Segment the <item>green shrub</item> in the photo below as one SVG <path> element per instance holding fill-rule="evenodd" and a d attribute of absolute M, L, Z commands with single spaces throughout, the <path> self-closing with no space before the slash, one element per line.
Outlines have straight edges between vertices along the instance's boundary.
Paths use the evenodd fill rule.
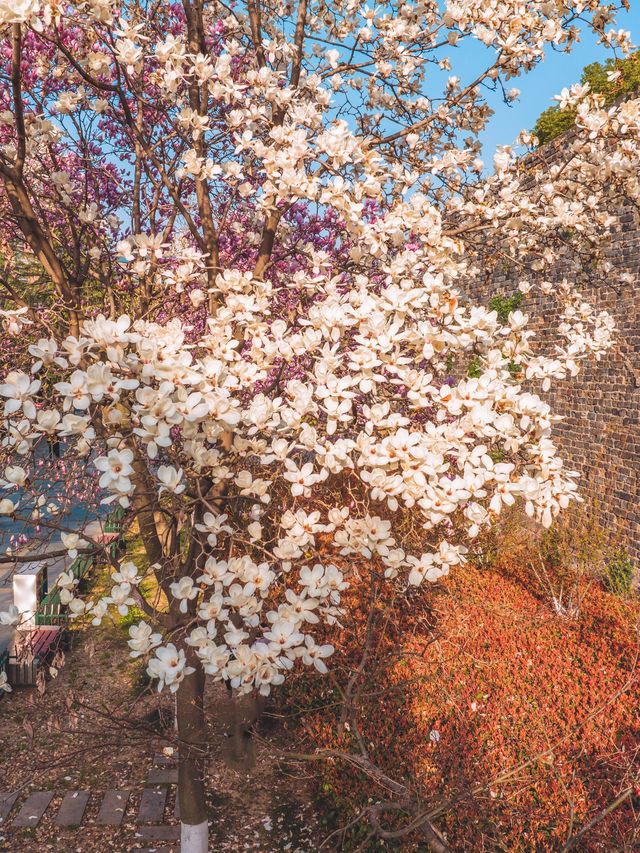
<path fill-rule="evenodd" d="M 640 89 L 640 50 L 625 59 L 609 59 L 603 64 L 596 62 L 587 65 L 583 70 L 580 82 L 584 84 L 589 84 L 591 91 L 604 96 L 605 106 L 609 106 L 618 98 Z M 573 126 L 575 118 L 575 109 L 560 110 L 557 106 L 552 106 L 542 112 L 536 122 L 533 130 L 541 145 L 561 135 Z M 607 73 L 615 69 L 621 72 L 620 77 L 612 82 L 607 79 Z"/>
<path fill-rule="evenodd" d="M 500 324 L 506 324 L 508 321 L 509 314 L 517 310 L 520 306 L 523 299 L 523 295 L 521 291 L 517 290 L 511 296 L 497 295 L 490 299 L 489 306 L 492 311 L 496 311 Z"/>
<path fill-rule="evenodd" d="M 542 145 L 554 139 L 573 127 L 575 120 L 575 111 L 571 109 L 561 110 L 556 106 L 551 106 L 542 112 L 538 118 L 533 129 L 534 134 L 538 137 L 539 143 Z"/>
<path fill-rule="evenodd" d="M 617 549 L 613 554 L 607 564 L 604 579 L 604 585 L 608 591 L 622 597 L 628 595 L 632 588 L 634 572 L 632 563 L 628 554 L 621 549 Z"/>

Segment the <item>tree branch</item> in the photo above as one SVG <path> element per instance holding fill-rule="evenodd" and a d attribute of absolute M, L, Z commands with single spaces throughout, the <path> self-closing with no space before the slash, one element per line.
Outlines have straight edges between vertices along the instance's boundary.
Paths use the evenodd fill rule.
<path fill-rule="evenodd" d="M 22 98 L 21 75 L 21 49 L 22 45 L 21 24 L 17 23 L 12 25 L 12 90 L 16 122 L 17 154 L 14 166 L 17 172 L 21 177 L 24 167 L 26 152 L 26 133 Z"/>

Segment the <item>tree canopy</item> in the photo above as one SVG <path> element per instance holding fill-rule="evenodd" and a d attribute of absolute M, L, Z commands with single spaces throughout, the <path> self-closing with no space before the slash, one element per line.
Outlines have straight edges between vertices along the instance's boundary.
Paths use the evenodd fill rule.
<path fill-rule="evenodd" d="M 587 65 L 583 70 L 580 80 L 582 86 L 588 85 L 591 93 L 603 95 L 605 108 L 609 106 L 618 98 L 636 92 L 640 89 L 640 51 L 622 59 L 609 58 L 604 63 L 594 62 Z M 538 137 L 540 144 L 544 144 L 556 138 L 566 131 L 575 126 L 575 108 L 562 108 L 557 104 L 546 109 L 538 116 L 532 132 Z"/>
<path fill-rule="evenodd" d="M 413 595 L 463 564 L 469 544 L 515 502 L 544 527 L 578 498 L 575 472 L 566 470 L 550 432 L 556 417 L 541 394 L 608 353 L 615 341 L 612 317 L 584 297 L 583 286 L 614 277 L 602 246 L 621 192 L 640 197 L 637 179 L 640 101 L 628 101 L 609 112 L 586 90 L 563 94 L 563 104 L 575 110 L 579 138 L 557 167 L 534 172 L 507 146 L 495 153 L 493 174 L 485 179 L 478 137 L 491 117 L 486 93 L 536 66 L 549 45 L 570 51 L 578 17 L 606 43 L 629 52 L 629 34 L 612 28 L 616 9 L 593 0 L 518 3 L 474 2 L 366 5 L 350 0 L 288 4 L 91 0 L 0 3 L 0 234 L 2 323 L 15 344 L 2 372 L 0 429 L 3 497 L 0 511 L 17 526 L 33 522 L 61 537 L 61 553 L 100 548 L 49 514 L 46 486 L 34 477 L 40 447 L 64 439 L 63 482 L 70 480 L 70 461 L 94 475 L 96 503 L 121 506 L 140 533 L 148 563 L 112 559 L 109 587 L 84 593 L 70 571 L 58 577 L 61 600 L 87 625 L 139 609 L 144 616 L 128 629 L 131 655 L 143 658 L 156 688 L 176 693 L 182 853 L 207 851 L 205 677 L 242 695 L 267 696 L 300 670 L 328 673 L 341 624 L 349 618 L 344 596 L 361 578 L 355 564 L 336 566 L 333 555 L 369 561 L 373 600 L 382 588 Z M 558 337 L 547 347 L 516 300 L 476 306 L 465 296 L 466 284 L 505 264 L 518 268 L 518 291 L 554 301 Z M 477 39 L 486 47 L 486 65 L 470 83 L 450 73 L 456 44 Z M 448 849 L 431 822 L 420 819 L 420 831 L 433 851 Z M 161 598 L 146 598 L 143 583 L 151 578 Z M 21 613 L 4 611 L 0 619 L 19 626 Z M 0 564 L 25 559 L 11 548 Z M 567 274 L 553 280 L 559 261 Z"/>

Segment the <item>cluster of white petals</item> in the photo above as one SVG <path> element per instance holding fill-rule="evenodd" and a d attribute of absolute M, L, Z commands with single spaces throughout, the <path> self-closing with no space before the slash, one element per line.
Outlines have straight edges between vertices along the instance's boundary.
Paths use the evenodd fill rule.
<path fill-rule="evenodd" d="M 77 322 L 68 335 L 40 330 L 28 346 L 28 361 L 7 372 L 0 383 L 3 464 L 0 514 L 14 515 L 40 443 L 60 439 L 69 458 L 82 459 L 96 473 L 103 503 L 119 505 L 135 516 L 158 562 L 150 568 L 168 605 L 155 626 L 143 620 L 130 628 L 131 655 L 149 657 L 148 673 L 173 692 L 199 661 L 206 674 L 243 692 L 269 693 L 299 663 L 323 673 L 334 646 L 325 640 L 339 627 L 353 567 L 365 563 L 403 590 L 440 579 L 465 559 L 466 544 L 516 502 L 545 527 L 577 496 L 576 473 L 565 470 L 552 438 L 553 415 L 543 393 L 613 346 L 613 319 L 583 298 L 586 249 L 594 249 L 594 275 L 610 275 L 597 246 L 621 191 L 639 200 L 640 101 L 632 99 L 607 109 L 582 86 L 562 91 L 559 104 L 575 108 L 577 130 L 561 163 L 548 166 L 536 153 L 523 162 L 509 146 L 497 150 L 493 175 L 483 178 L 477 138 L 489 116 L 481 85 L 504 83 L 542 59 L 546 48 L 569 49 L 577 36 L 571 21 L 582 14 L 604 41 L 628 51 L 628 33 L 611 30 L 613 9 L 598 2 L 467 0 L 374 7 L 344 0 L 331 4 L 331 16 L 310 9 L 304 27 L 318 46 L 304 52 L 277 16 L 266 15 L 258 44 L 246 17 L 206 3 L 207 51 L 196 49 L 179 16 L 160 33 L 136 5 L 100 0 L 69 4 L 66 12 L 91 47 L 78 62 L 59 40 L 57 8 L 31 0 L 0 1 L 0 25 L 26 24 L 64 52 L 69 77 L 62 72 L 54 100 L 22 117 L 30 185 L 42 187 L 50 211 L 72 208 L 79 184 L 71 168 L 40 176 L 35 162 L 54 146 L 72 145 L 85 124 L 131 142 L 149 216 L 132 215 L 129 234 L 99 192 L 73 210 L 85 275 L 118 279 L 100 304 L 79 308 L 59 269 L 44 255 L 66 313 Z M 86 602 L 69 571 L 58 579 L 62 603 L 97 624 L 114 609 L 123 615 L 144 602 L 139 568 L 127 561 L 113 570 L 108 594 Z M 467 299 L 466 290 L 500 263 L 519 267 L 525 305 L 505 315 Z M 440 94 L 427 95 L 432 65 L 450 71 L 449 50 L 464 38 L 481 41 L 495 58 L 469 87 L 449 75 Z M 540 340 L 526 302 L 547 296 L 556 300 L 557 336 L 549 348 Z M 0 310 L 0 321 L 10 336 L 23 336 L 38 319 L 18 306 Z M 62 544 L 72 557 L 87 545 L 79 535 L 66 533 Z M 421 535 L 403 542 L 399 521 L 409 516 Z M 308 234 L 309 211 L 320 211 L 323 226 Z M 143 109 L 156 98 L 159 133 Z M 549 273 L 561 262 L 567 273 L 559 283 Z M 569 234 L 575 242 L 577 264 L 568 255 Z M 165 299 L 176 314 L 161 316 Z M 18 156 L 9 143 L 1 157 Z"/>
<path fill-rule="evenodd" d="M 314 306 L 301 325 L 265 327 L 266 309 L 248 309 L 241 323 L 229 324 L 226 304 L 208 319 L 208 333 L 194 345 L 178 320 L 165 325 L 99 316 L 84 323 L 78 340 L 45 343 L 64 379 L 55 384 L 58 416 L 52 429 L 71 443 L 97 448 L 94 425 L 98 419 L 107 443 L 91 457 L 107 502 L 115 501 L 128 508 L 136 492 L 136 459 L 156 478 L 154 503 L 192 520 L 191 534 L 213 549 L 197 576 L 176 576 L 167 589 L 183 615 L 195 606 L 199 624 L 187 637 L 208 673 L 242 690 L 269 691 L 299 659 L 323 672 L 332 646 L 315 643 L 312 629 L 320 622 L 331 625 L 340 617 L 340 595 L 348 583 L 334 564 L 309 563 L 307 555 L 316 551 L 318 534 L 323 534 L 342 557 L 355 555 L 380 562 L 388 579 L 400 578 L 412 585 L 436 580 L 464 559 L 465 547 L 448 543 L 454 521 L 472 537 L 507 505 L 521 497 L 529 513 L 546 524 L 577 495 L 574 478 L 564 470 L 549 434 L 554 419 L 546 403 L 514 379 L 511 363 L 539 374 L 546 362 L 531 358 L 525 317 L 512 314 L 504 327 L 488 309 L 461 307 L 455 291 L 413 259 L 411 278 L 404 253 L 390 260 L 384 282 L 369 283 L 360 275 L 356 288 L 339 288 L 333 278 L 314 281 Z M 5 398 L 5 435 L 21 457 L 41 438 L 33 400 L 40 384 L 27 373 L 12 372 L 0 389 Z M 129 641 L 135 656 L 155 649 L 148 671 L 174 690 L 186 671 L 183 657 L 140 624 Z M 309 512 L 304 505 L 333 478 L 356 475 L 378 514 L 363 513 L 347 505 Z M 418 515 L 433 544 L 424 553 L 408 554 L 394 536 L 393 513 L 407 509 Z M 136 602 L 132 592 L 141 579 L 134 564 L 124 563 L 113 576 L 113 588 L 91 612 L 113 605 L 123 615 Z M 245 393 L 248 386 L 264 383 L 283 352 L 289 360 L 304 352 L 310 367 L 275 393 Z M 240 523 L 231 515 L 207 512 L 197 520 L 198 497 L 224 488 L 226 498 L 244 502 L 250 523 Z M 472 351 L 483 362 L 482 376 L 452 381 L 445 379 L 443 357 Z M 262 562 L 254 559 L 266 521 L 277 529 Z M 57 580 L 66 604 L 74 598 L 77 581 L 65 572 Z M 25 468 L 17 465 L 4 469 L 7 486 L 25 481 Z M 244 291 L 246 275 L 226 276 L 227 293 Z M 66 534 L 62 540 L 72 557 L 84 543 L 78 535 Z M 219 539 L 234 541 L 233 554 L 223 559 L 215 551 Z M 71 345 L 80 357 L 76 365 L 64 363 Z M 236 329 L 249 344 L 238 357 Z M 168 464 L 157 464 L 159 451 Z"/>

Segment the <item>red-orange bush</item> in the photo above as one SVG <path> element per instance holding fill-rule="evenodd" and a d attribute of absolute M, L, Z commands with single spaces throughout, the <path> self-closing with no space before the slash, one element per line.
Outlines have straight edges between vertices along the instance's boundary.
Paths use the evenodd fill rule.
<path fill-rule="evenodd" d="M 636 630 L 640 608 L 637 602 L 623 602 L 592 582 L 584 598 L 578 620 L 556 617 L 528 583 L 526 571 L 479 570 L 466 565 L 437 587 L 421 590 L 392 602 L 377 599 L 374 605 L 380 617 L 368 659 L 354 697 L 354 717 L 373 760 L 394 778 L 410 782 L 428 808 L 450 800 L 437 822 L 456 850 L 560 851 L 566 839 L 613 800 L 620 791 L 640 778 L 640 711 Z M 318 683 L 318 693 L 300 692 L 298 700 L 310 747 L 352 749 L 353 733 L 339 727 L 340 693 Z M 370 587 L 367 567 L 361 567 L 347 603 L 349 614 L 337 659 L 345 668 L 336 672 L 343 689 L 358 662 L 365 639 Z M 325 767 L 324 787 L 346 821 L 370 797 L 384 799 L 385 792 L 344 762 L 336 761 Z M 636 821 L 632 800 L 628 800 L 582 838 L 577 849 L 584 851 L 633 848 Z"/>

